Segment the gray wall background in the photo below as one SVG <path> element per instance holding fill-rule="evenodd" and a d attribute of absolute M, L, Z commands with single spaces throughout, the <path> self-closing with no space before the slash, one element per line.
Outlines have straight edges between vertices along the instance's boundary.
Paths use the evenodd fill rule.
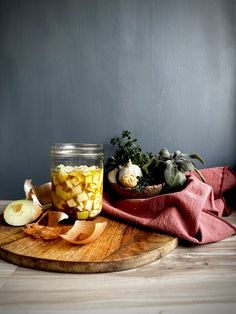
<path fill-rule="evenodd" d="M 90 0 L 39 0 L 0 0 L 0 183 L 0 199 L 15 199 L 24 197 L 23 184 L 25 178 L 32 178 L 35 184 L 41 184 L 49 179 L 49 162 L 48 151 L 51 142 L 82 142 L 105 143 L 106 157 L 112 155 L 112 148 L 109 143 L 111 138 L 120 134 L 123 129 L 128 129 L 137 137 L 142 148 L 147 151 L 158 152 L 164 145 L 172 151 L 179 149 L 185 152 L 197 152 L 203 156 L 208 167 L 228 164 L 235 168 L 236 162 L 235 118 L 236 114 L 236 0 L 218 0 Z"/>

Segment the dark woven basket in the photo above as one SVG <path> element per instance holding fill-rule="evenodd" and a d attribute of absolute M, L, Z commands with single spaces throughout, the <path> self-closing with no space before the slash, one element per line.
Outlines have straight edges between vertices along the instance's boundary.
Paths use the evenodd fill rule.
<path fill-rule="evenodd" d="M 111 186 L 113 189 L 121 198 L 126 199 L 135 199 L 148 198 L 156 196 L 160 194 L 164 185 L 165 184 L 160 184 L 156 185 L 148 186 L 141 192 L 138 192 L 134 190 L 136 189 L 122 187 L 122 186 L 118 184 L 116 177 L 118 172 L 118 168 L 114 169 L 108 173 L 108 181 Z"/>
<path fill-rule="evenodd" d="M 135 199 L 148 198 L 156 196 L 160 194 L 162 190 L 163 186 L 162 184 L 150 186 L 147 186 L 142 192 L 138 192 L 133 189 L 125 188 L 122 187 L 118 184 L 114 183 L 110 183 L 111 186 L 116 193 L 119 194 L 120 197 L 124 199 Z"/>

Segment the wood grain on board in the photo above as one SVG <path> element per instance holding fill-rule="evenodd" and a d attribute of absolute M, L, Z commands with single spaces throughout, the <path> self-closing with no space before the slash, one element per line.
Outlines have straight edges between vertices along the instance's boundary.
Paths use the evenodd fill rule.
<path fill-rule="evenodd" d="M 101 236 L 95 241 L 89 244 L 83 245 L 73 245 L 60 238 L 53 240 L 46 240 L 38 239 L 28 236 L 23 232 L 21 227 L 13 227 L 6 225 L 2 218 L 0 224 L 0 257 L 9 262 L 18 265 L 30 268 L 51 271 L 74 273 L 85 273 L 108 272 L 129 269 L 144 265 L 152 262 L 166 255 L 174 249 L 177 245 L 177 238 L 154 232 L 137 228 L 106 217 L 98 216 L 95 221 L 107 221 L 107 225 L 105 230 Z"/>

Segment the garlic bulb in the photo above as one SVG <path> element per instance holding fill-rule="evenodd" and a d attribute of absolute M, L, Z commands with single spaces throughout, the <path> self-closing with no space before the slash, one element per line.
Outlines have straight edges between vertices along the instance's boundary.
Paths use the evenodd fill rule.
<path fill-rule="evenodd" d="M 143 177 L 142 172 L 139 166 L 132 164 L 131 160 L 129 160 L 127 164 L 123 167 L 120 167 L 118 178 L 121 184 L 124 186 L 129 188 L 133 188 L 137 186 L 138 182 L 138 178 L 136 177 Z"/>

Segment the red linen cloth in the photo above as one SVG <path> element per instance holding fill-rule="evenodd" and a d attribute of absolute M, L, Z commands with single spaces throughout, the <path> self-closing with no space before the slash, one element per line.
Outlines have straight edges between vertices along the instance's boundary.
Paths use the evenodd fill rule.
<path fill-rule="evenodd" d="M 146 199 L 136 199 L 120 200 L 114 199 L 106 192 L 104 192 L 103 203 L 103 212 L 128 222 L 141 226 L 148 227 L 160 232 L 176 236 L 193 243 L 200 244 L 215 242 L 236 234 L 236 227 L 223 219 L 222 216 L 231 214 L 232 208 L 232 204 L 229 203 L 228 195 L 233 196 L 233 206 L 236 206 L 236 175 L 230 167 L 217 167 L 200 170 L 206 179 L 207 184 L 203 183 L 193 172 L 188 175 L 188 183 L 182 191 L 173 193 L 160 195 Z"/>

